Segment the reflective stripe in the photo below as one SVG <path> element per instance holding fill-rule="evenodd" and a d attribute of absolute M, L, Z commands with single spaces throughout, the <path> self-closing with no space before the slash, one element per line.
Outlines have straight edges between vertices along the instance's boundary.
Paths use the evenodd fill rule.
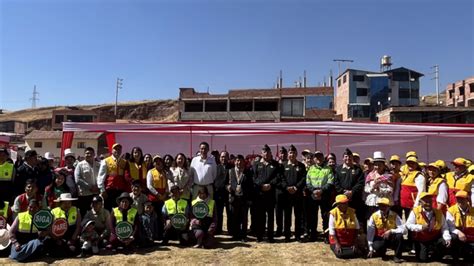
<path fill-rule="evenodd" d="M 137 213 L 137 209 L 132 207 L 127 212 L 127 222 L 134 224 L 135 217 Z M 123 221 L 124 217 L 123 217 L 122 213 L 118 207 L 114 208 L 113 209 L 113 213 L 116 219 L 116 221 L 117 223 L 121 221 Z"/>
<path fill-rule="evenodd" d="M 0 165 L 0 181 L 11 181 L 13 176 L 12 177 L 13 173 L 14 165 L 10 163 L 6 162 L 5 163 Z"/>
<path fill-rule="evenodd" d="M 75 225 L 77 221 L 77 213 L 78 215 L 77 208 L 73 206 L 68 210 L 68 211 L 67 215 L 66 212 L 59 207 L 54 208 L 51 212 L 53 214 L 54 218 L 54 220 L 61 218 L 63 218 L 67 220 L 69 226 Z"/>
<path fill-rule="evenodd" d="M 32 220 L 32 215 L 30 215 L 28 211 L 17 214 L 19 223 L 18 227 L 18 231 L 22 233 L 34 233 L 38 232 L 38 229 L 33 225 Z"/>
<path fill-rule="evenodd" d="M 184 214 L 187 207 L 187 201 L 182 199 L 179 199 L 177 203 L 174 199 L 170 199 L 165 202 L 165 204 L 168 215 L 173 215 L 177 213 Z"/>

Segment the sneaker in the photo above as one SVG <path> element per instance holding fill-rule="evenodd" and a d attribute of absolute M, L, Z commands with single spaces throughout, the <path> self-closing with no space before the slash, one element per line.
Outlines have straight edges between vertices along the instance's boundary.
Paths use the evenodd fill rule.
<path fill-rule="evenodd" d="M 396 257 L 394 257 L 393 260 L 394 263 L 402 263 L 406 260 Z"/>
<path fill-rule="evenodd" d="M 416 255 L 416 251 L 413 249 L 409 251 L 409 254 L 412 255 Z"/>

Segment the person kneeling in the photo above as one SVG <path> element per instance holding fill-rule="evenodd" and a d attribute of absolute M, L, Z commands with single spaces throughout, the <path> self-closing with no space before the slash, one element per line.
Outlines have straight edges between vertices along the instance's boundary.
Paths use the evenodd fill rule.
<path fill-rule="evenodd" d="M 447 223 L 451 233 L 452 239 L 452 254 L 455 260 L 459 260 L 459 257 L 463 257 L 464 261 L 469 260 L 472 264 L 474 257 L 474 207 L 469 205 L 469 194 L 465 191 L 458 191 L 455 195 L 458 204 L 449 207 L 446 217 Z"/>
<path fill-rule="evenodd" d="M 390 200 L 387 198 L 379 198 L 377 203 L 379 210 L 373 213 L 368 221 L 367 230 L 367 237 L 369 249 L 368 258 L 373 257 L 376 253 L 384 258 L 385 258 L 385 254 L 388 247 L 393 247 L 395 251 L 394 262 L 399 263 L 404 262 L 401 258 L 402 252 L 402 246 L 403 236 L 405 229 L 399 216 L 394 212 L 390 210 Z"/>
<path fill-rule="evenodd" d="M 198 248 L 205 247 L 209 247 L 213 245 L 215 232 L 217 221 L 215 205 L 215 202 L 209 197 L 209 193 L 207 187 L 203 186 L 198 189 L 198 197 L 192 201 L 193 213 L 191 221 L 191 226 L 194 235 L 198 243 L 193 247 Z M 202 212 L 206 210 L 206 213 Z"/>
<path fill-rule="evenodd" d="M 110 227 L 112 230 L 110 238 L 110 242 L 107 246 L 108 249 L 116 248 L 122 251 L 125 247 L 129 249 L 133 249 L 133 245 L 135 237 L 137 232 L 139 221 L 136 208 L 131 207 L 133 200 L 127 192 L 123 192 L 116 200 L 118 207 L 113 208 L 110 218 Z"/>
<path fill-rule="evenodd" d="M 427 262 L 430 258 L 429 253 L 433 254 L 434 259 L 442 258 L 443 250 L 450 247 L 451 243 L 451 238 L 446 221 L 441 211 L 432 207 L 432 195 L 426 192 L 422 192 L 419 197 L 421 206 L 414 207 L 406 222 L 406 226 L 412 235 L 412 238 L 415 245 L 416 258 L 418 261 Z"/>
<path fill-rule="evenodd" d="M 180 245 L 184 245 L 188 242 L 189 214 L 189 209 L 187 200 L 181 198 L 181 191 L 179 186 L 175 185 L 170 188 L 171 194 L 171 199 L 166 201 L 163 207 L 162 212 L 165 222 L 163 241 L 163 244 L 166 245 L 170 239 L 177 236 L 179 240 Z M 178 221 L 178 220 L 172 222 L 172 219 L 177 215 L 184 216 L 184 222 L 182 219 Z"/>
<path fill-rule="evenodd" d="M 356 249 L 357 234 L 360 228 L 359 223 L 356 217 L 355 210 L 352 208 L 348 207 L 349 200 L 346 195 L 337 195 L 334 205 L 336 205 L 336 207 L 330 211 L 329 220 L 329 240 L 331 249 L 337 257 L 342 259 L 353 258 L 357 256 L 357 247 Z"/>
<path fill-rule="evenodd" d="M 10 239 L 12 244 L 11 249 L 10 258 L 17 261 L 22 262 L 38 257 L 43 253 L 43 242 L 44 238 L 49 233 L 46 231 L 39 231 L 33 224 L 33 216 L 39 209 L 39 202 L 35 199 L 30 199 L 28 206 L 27 211 L 19 213 L 12 225 L 10 231 Z"/>

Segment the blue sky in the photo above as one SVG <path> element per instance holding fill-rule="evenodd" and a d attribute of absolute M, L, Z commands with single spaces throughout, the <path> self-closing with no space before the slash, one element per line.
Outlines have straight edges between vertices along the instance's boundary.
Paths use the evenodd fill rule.
<path fill-rule="evenodd" d="M 117 77 L 125 79 L 118 101 L 153 99 L 177 99 L 180 87 L 193 87 L 199 91 L 206 91 L 209 86 L 210 93 L 225 93 L 228 89 L 247 88 L 269 88 L 273 86 L 280 69 L 284 70 L 284 85 L 291 87 L 306 69 L 309 85 L 321 84 L 331 69 L 337 75 L 338 65 L 332 61 L 337 58 L 352 59 L 351 68 L 378 70 L 381 55 L 392 55 L 394 67 L 404 66 L 426 74 L 422 81 L 422 94 L 435 93 L 435 87 L 431 66 L 440 64 L 441 90 L 449 83 L 474 75 L 474 0 L 359 0 L 325 0 L 319 1 L 275 0 L 182 1 L 106 0 L 0 0 L 0 109 L 15 110 L 29 107 L 33 85 L 40 91 L 38 106 L 108 103 L 115 101 L 115 82 Z"/>

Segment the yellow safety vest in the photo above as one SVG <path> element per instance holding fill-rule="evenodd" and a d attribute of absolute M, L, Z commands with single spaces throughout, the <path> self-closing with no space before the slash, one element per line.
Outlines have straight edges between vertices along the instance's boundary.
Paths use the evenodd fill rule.
<path fill-rule="evenodd" d="M 14 165 L 10 163 L 6 162 L 0 165 L 0 181 L 11 181 L 13 177 L 13 173 Z"/>
<path fill-rule="evenodd" d="M 376 235 L 380 237 L 387 231 L 397 228 L 396 222 L 397 214 L 389 210 L 389 214 L 386 220 L 383 218 L 379 211 L 372 213 L 372 218 L 375 224 L 376 230 Z"/>
<path fill-rule="evenodd" d="M 334 218 L 334 227 L 337 238 L 341 246 L 350 246 L 354 245 L 357 231 L 356 226 L 356 217 L 355 210 L 349 207 L 345 213 L 343 213 L 336 207 L 329 212 Z M 334 236 L 330 235 L 330 244 L 335 244 L 336 242 Z"/>
<path fill-rule="evenodd" d="M 4 217 L 6 220 L 8 217 L 8 212 L 9 206 L 9 202 L 5 201 L 4 204 L 4 208 L 2 209 L 0 209 L 0 216 Z"/>
<path fill-rule="evenodd" d="M 141 170 L 141 173 L 142 179 L 146 179 L 148 169 L 147 168 L 145 163 L 142 163 L 141 167 L 139 164 L 133 162 L 129 162 L 129 167 L 130 175 L 133 180 L 139 180 L 140 178 L 140 172 Z M 139 168 L 140 166 L 140 169 Z"/>
<path fill-rule="evenodd" d="M 70 226 L 75 225 L 77 221 L 77 214 L 78 216 L 77 208 L 73 206 L 68 210 L 68 212 L 66 216 L 66 212 L 59 207 L 54 208 L 51 212 L 53 215 L 55 220 L 62 218 L 66 219 L 69 227 Z"/>
<path fill-rule="evenodd" d="M 207 216 L 211 218 L 213 217 L 213 212 L 215 204 L 215 201 L 211 199 L 207 202 L 207 203 L 208 209 L 209 209 L 208 214 Z M 198 199 L 196 199 L 192 201 L 192 206 L 193 206 L 197 203 L 201 201 L 205 203 L 206 203 L 206 202 Z"/>
<path fill-rule="evenodd" d="M 469 210 L 463 218 L 463 216 L 459 207 L 457 203 L 456 205 L 451 206 L 448 210 L 450 212 L 454 219 L 454 223 L 457 229 L 463 232 L 466 236 L 468 242 L 474 242 L 474 208 L 469 206 Z"/>
<path fill-rule="evenodd" d="M 126 161 L 122 159 L 118 159 L 117 163 L 112 156 L 110 156 L 105 159 L 105 160 L 107 167 L 107 174 L 111 176 L 123 176 L 124 174 L 124 169 L 126 165 Z"/>
<path fill-rule="evenodd" d="M 30 215 L 28 211 L 17 214 L 19 223 L 18 227 L 18 231 L 22 233 L 37 233 L 38 231 L 38 229 L 33 225 L 32 220 L 32 215 Z"/>
<path fill-rule="evenodd" d="M 419 232 L 413 232 L 413 239 L 419 241 L 424 242 L 433 240 L 439 237 L 441 233 L 443 213 L 437 209 L 432 209 L 434 213 L 433 219 L 434 217 L 434 224 L 431 230 L 426 230 Z M 429 225 L 427 219 L 424 215 L 422 206 L 418 206 L 413 209 L 416 221 L 416 224 L 421 225 Z"/>
<path fill-rule="evenodd" d="M 131 223 L 129 224 L 134 224 L 135 217 L 137 214 L 137 209 L 133 207 L 127 211 L 127 222 Z M 119 209 L 118 207 L 112 209 L 117 223 L 121 221 L 123 221 L 123 217 L 122 213 Z"/>
<path fill-rule="evenodd" d="M 180 199 L 176 202 L 174 199 L 170 199 L 166 201 L 165 200 L 165 205 L 168 215 L 173 215 L 177 213 L 182 214 L 184 214 L 186 210 L 187 206 L 187 201 L 182 199 Z"/>

